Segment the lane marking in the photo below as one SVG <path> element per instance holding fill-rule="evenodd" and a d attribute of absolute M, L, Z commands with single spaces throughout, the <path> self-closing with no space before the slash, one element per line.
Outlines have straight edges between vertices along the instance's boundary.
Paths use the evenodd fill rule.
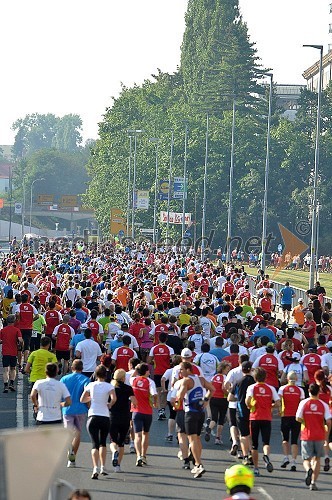
<path fill-rule="evenodd" d="M 262 487 L 257 487 L 257 491 L 263 495 L 267 500 L 273 500 L 273 497 L 267 493 L 267 491 Z"/>
<path fill-rule="evenodd" d="M 23 387 L 24 379 L 23 381 L 23 376 L 19 371 L 17 378 L 17 387 L 16 408 L 16 420 L 17 428 L 21 430 L 24 426 L 24 421 L 23 400 Z"/>

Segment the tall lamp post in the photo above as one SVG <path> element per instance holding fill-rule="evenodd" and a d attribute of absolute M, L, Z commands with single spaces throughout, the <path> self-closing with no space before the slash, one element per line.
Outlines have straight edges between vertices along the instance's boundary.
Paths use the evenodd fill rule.
<path fill-rule="evenodd" d="M 168 244 L 169 232 L 169 227 L 170 207 L 171 190 L 172 176 L 172 165 L 173 161 L 174 141 L 174 133 L 172 129 L 171 131 L 171 142 L 170 155 L 169 172 L 169 176 L 167 206 L 167 216 L 166 237 L 166 244 Z"/>
<path fill-rule="evenodd" d="M 309 276 L 309 289 L 313 288 L 314 286 L 316 271 L 316 267 L 318 240 L 318 231 L 317 227 L 318 223 L 317 211 L 318 213 L 318 199 L 317 195 L 318 189 L 318 175 L 319 165 L 320 143 L 321 113 L 322 83 L 322 74 L 323 66 L 322 62 L 323 58 L 323 45 L 303 45 L 303 47 L 309 47 L 314 48 L 320 51 L 318 94 L 317 117 L 315 149 L 314 181 L 313 192 L 312 220 L 311 237 L 310 265 Z"/>
<path fill-rule="evenodd" d="M 203 195 L 202 218 L 202 230 L 201 234 L 202 238 L 201 247 L 201 260 L 204 261 L 205 245 L 206 220 L 206 193 L 207 177 L 208 155 L 208 149 L 209 127 L 209 113 L 206 116 L 206 135 L 205 158 L 204 168 L 203 189 Z"/>
<path fill-rule="evenodd" d="M 131 169 L 132 149 L 132 140 L 133 136 L 129 135 L 130 146 L 129 155 L 128 177 L 128 181 L 127 200 L 127 215 L 126 232 L 126 236 L 129 237 L 130 214 L 130 205 L 131 185 Z"/>
<path fill-rule="evenodd" d="M 29 224 L 30 228 L 30 232 L 31 234 L 32 226 L 32 210 L 33 192 L 33 187 L 36 182 L 43 181 L 46 179 L 44 178 L 39 178 L 32 181 L 30 191 L 30 219 Z"/>
<path fill-rule="evenodd" d="M 133 176 L 132 197 L 132 239 L 134 239 L 135 235 L 135 231 L 134 227 L 135 221 L 135 202 L 136 180 L 136 164 L 137 142 L 137 134 L 141 133 L 144 131 L 139 129 L 134 129 L 136 130 L 127 130 L 128 134 L 132 134 L 134 137 L 134 155 Z"/>
<path fill-rule="evenodd" d="M 268 190 L 269 172 L 270 150 L 270 131 L 271 125 L 272 103 L 273 79 L 273 73 L 263 73 L 270 78 L 269 93 L 269 105 L 268 114 L 267 137 L 266 152 L 265 175 L 264 191 L 263 210 L 262 237 L 261 258 L 261 269 L 265 272 L 266 250 L 267 224 L 267 204 Z"/>
<path fill-rule="evenodd" d="M 185 133 L 184 154 L 184 160 L 183 179 L 184 183 L 183 194 L 182 215 L 182 237 L 181 246 L 184 253 L 185 251 L 184 241 L 185 231 L 185 218 L 186 206 L 187 184 L 187 158 L 188 138 L 188 134 L 189 130 L 187 122 L 185 125 Z"/>
<path fill-rule="evenodd" d="M 234 161 L 234 156 L 235 134 L 235 122 L 236 102 L 234 98 L 233 99 L 232 126 L 231 139 L 231 153 L 230 162 L 229 185 L 229 196 L 228 219 L 227 233 L 226 250 L 226 262 L 230 262 L 230 250 L 232 230 L 232 210 L 233 188 L 233 183 Z"/>
<path fill-rule="evenodd" d="M 158 156 L 159 142 L 159 138 L 149 138 L 150 142 L 151 142 L 155 144 L 155 183 L 154 204 L 154 211 L 153 232 L 153 243 L 156 244 L 156 236 L 157 214 L 157 207 L 158 185 Z"/>

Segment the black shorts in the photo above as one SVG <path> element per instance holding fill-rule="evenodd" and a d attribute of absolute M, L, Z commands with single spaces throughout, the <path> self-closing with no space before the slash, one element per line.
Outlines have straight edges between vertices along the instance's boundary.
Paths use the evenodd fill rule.
<path fill-rule="evenodd" d="M 249 418 L 249 414 L 248 417 L 238 417 L 237 420 L 237 426 L 241 435 L 241 437 L 246 437 L 250 435 L 250 429 Z"/>
<path fill-rule="evenodd" d="M 110 435 L 112 442 L 116 443 L 120 447 L 124 447 L 125 440 L 130 426 L 130 418 L 128 417 L 122 418 L 118 416 L 114 417 L 111 414 L 110 419 Z"/>
<path fill-rule="evenodd" d="M 161 381 L 162 375 L 154 374 L 154 380 L 156 387 L 157 388 L 161 387 Z"/>
<path fill-rule="evenodd" d="M 17 357 L 15 356 L 7 355 L 3 355 L 2 359 L 2 363 L 3 367 L 7 367 L 14 368 L 17 366 Z"/>
<path fill-rule="evenodd" d="M 24 347 L 24 351 L 26 351 L 30 349 L 30 342 L 32 334 L 32 329 L 21 329 L 21 332 L 23 340 Z"/>
<path fill-rule="evenodd" d="M 301 429 L 301 423 L 297 421 L 295 416 L 287 416 L 281 418 L 281 432 L 283 439 L 283 441 L 289 442 L 290 437 L 291 435 L 291 445 L 295 445 L 298 444 L 298 440 Z"/>
<path fill-rule="evenodd" d="M 282 311 L 291 311 L 292 307 L 292 305 L 290 304 L 282 304 L 281 307 L 282 307 Z"/>
<path fill-rule="evenodd" d="M 185 414 L 184 410 L 178 410 L 176 413 L 175 421 L 176 423 L 176 432 L 179 433 L 183 434 L 186 432 L 185 429 L 184 414 Z"/>
<path fill-rule="evenodd" d="M 263 445 L 270 445 L 271 429 L 271 421 L 265 420 L 251 420 L 250 423 L 250 428 L 252 440 L 252 450 L 258 450 L 259 434 L 261 434 Z"/>
<path fill-rule="evenodd" d="M 101 447 L 106 447 L 107 435 L 108 437 L 110 426 L 110 421 L 109 417 L 101 416 L 89 416 L 87 423 L 87 430 L 90 436 L 92 443 L 92 449 L 98 449 Z"/>
<path fill-rule="evenodd" d="M 56 425 L 64 423 L 61 421 L 63 420 L 49 421 L 38 421 L 37 419 L 36 424 L 36 425 L 40 426 L 41 425 Z"/>
<path fill-rule="evenodd" d="M 150 414 L 145 414 L 137 412 L 133 412 L 133 417 L 132 417 L 134 432 L 137 433 L 142 432 L 142 431 L 146 433 L 149 432 L 152 422 L 152 415 Z"/>
<path fill-rule="evenodd" d="M 66 361 L 69 361 L 70 359 L 70 351 L 62 351 L 56 350 L 56 356 L 58 361 L 60 361 L 62 359 Z"/>
<path fill-rule="evenodd" d="M 185 428 L 185 432 L 188 436 L 191 435 L 196 435 L 200 436 L 203 426 L 205 418 L 205 413 L 204 411 L 196 412 L 188 411 L 190 412 L 185 412 L 184 420 Z"/>
<path fill-rule="evenodd" d="M 229 414 L 230 426 L 233 427 L 237 427 L 237 423 L 236 414 L 237 412 L 236 408 L 229 408 Z"/>
<path fill-rule="evenodd" d="M 211 418 L 211 420 L 217 423 L 217 425 L 224 425 L 225 420 L 228 407 L 228 402 L 227 398 L 213 398 L 213 396 L 210 400 Z"/>

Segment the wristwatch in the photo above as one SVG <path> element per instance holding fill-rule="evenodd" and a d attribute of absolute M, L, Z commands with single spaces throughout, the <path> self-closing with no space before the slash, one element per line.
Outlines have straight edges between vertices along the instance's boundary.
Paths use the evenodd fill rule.
<path fill-rule="evenodd" d="M 209 401 L 209 398 L 208 397 L 204 397 L 204 401 L 207 402 Z"/>

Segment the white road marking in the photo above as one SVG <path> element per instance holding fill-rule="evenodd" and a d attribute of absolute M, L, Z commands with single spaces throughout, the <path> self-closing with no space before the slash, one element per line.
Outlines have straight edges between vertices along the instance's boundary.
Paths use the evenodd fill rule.
<path fill-rule="evenodd" d="M 24 422 L 23 401 L 23 376 L 19 371 L 17 379 L 17 385 L 16 406 L 16 424 L 18 429 L 22 429 L 24 426 Z"/>
<path fill-rule="evenodd" d="M 263 495 L 267 500 L 273 500 L 273 497 L 267 493 L 267 492 L 264 488 L 260 487 L 257 487 L 257 491 Z"/>

